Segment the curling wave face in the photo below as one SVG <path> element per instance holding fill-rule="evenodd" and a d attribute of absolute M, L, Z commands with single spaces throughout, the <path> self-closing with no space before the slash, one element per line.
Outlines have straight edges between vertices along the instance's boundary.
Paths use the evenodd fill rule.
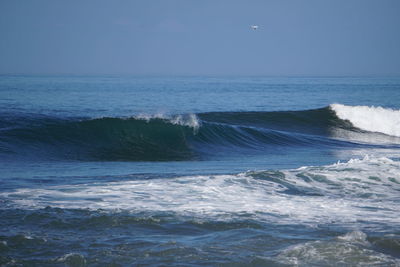
<path fill-rule="evenodd" d="M 376 145 L 400 144 L 399 111 L 389 109 L 332 104 L 328 107 L 313 110 L 266 112 L 215 112 L 172 116 L 158 115 L 151 116 L 143 115 L 128 118 L 66 119 L 35 115 L 12 117 L 3 114 L 0 118 L 0 153 L 4 156 L 30 156 L 56 159 L 91 160 L 154 161 L 193 160 L 202 159 L 217 152 L 223 154 L 241 153 L 242 149 L 266 152 L 277 146 L 294 147 L 304 146 L 327 147 L 354 147 Z"/>

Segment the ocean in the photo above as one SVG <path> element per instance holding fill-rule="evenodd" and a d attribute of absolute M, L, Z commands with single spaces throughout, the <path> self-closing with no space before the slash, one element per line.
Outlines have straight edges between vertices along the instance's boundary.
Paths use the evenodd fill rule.
<path fill-rule="evenodd" d="M 315 77 L 175 76 L 44 76 L 2 75 L 0 81 L 0 266 L 400 266 L 400 77 Z"/>

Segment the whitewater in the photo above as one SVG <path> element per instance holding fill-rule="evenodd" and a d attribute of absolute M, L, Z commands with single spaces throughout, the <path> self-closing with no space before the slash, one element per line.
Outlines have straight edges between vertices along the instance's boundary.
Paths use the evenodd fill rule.
<path fill-rule="evenodd" d="M 4 76 L 0 81 L 0 248 L 0 265 L 9 266 L 240 266 L 400 266 L 400 208 L 400 78 L 352 78 L 184 77 L 106 77 Z"/>
<path fill-rule="evenodd" d="M 349 106 L 338 104 L 332 104 L 330 107 L 333 109 L 338 117 L 343 120 L 348 120 L 356 127 L 366 131 L 374 132 L 378 132 L 389 135 L 394 136 L 400 137 L 400 110 L 395 110 L 381 107 L 355 106 Z"/>
<path fill-rule="evenodd" d="M 193 176 L 131 181 L 73 185 L 69 186 L 54 186 L 31 189 L 19 189 L 12 192 L 4 192 L 0 196 L 17 207 L 24 207 L 28 209 L 52 207 L 67 209 L 78 209 L 83 206 L 89 209 L 124 210 L 131 212 L 170 212 L 184 216 L 214 218 L 232 220 L 235 216 L 245 214 L 267 222 L 316 224 L 334 222 L 346 223 L 355 222 L 368 218 L 370 229 L 374 224 L 377 229 L 396 225 L 400 226 L 398 215 L 400 209 L 395 205 L 400 199 L 398 193 L 400 189 L 400 162 L 384 158 L 374 158 L 366 157 L 362 159 L 353 159 L 347 162 L 318 167 L 302 167 L 294 170 L 268 171 L 254 171 L 233 175 Z M 373 211 L 385 205 L 385 211 L 378 214 Z"/>

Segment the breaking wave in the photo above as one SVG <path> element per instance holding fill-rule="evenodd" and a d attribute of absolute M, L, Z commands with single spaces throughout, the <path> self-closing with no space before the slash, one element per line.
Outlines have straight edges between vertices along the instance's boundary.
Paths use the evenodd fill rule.
<path fill-rule="evenodd" d="M 319 109 L 299 111 L 253 112 L 215 112 L 169 116 L 160 114 L 154 115 L 141 115 L 125 118 L 57 118 L 40 115 L 10 116 L 6 114 L 0 115 L 0 155 L 58 159 L 87 160 L 158 161 L 193 160 L 202 159 L 217 152 L 228 154 L 246 149 L 267 152 L 271 147 L 282 146 L 317 146 L 330 146 L 335 147 L 392 144 L 400 144 L 400 111 L 381 108 L 332 104 L 331 106 Z"/>
<path fill-rule="evenodd" d="M 378 132 L 389 135 L 393 136 L 400 137 L 400 110 L 395 110 L 387 108 L 379 107 L 357 106 L 349 106 L 338 104 L 333 104 L 329 106 L 336 114 L 340 119 L 349 121 L 356 127 L 363 130 L 373 132 Z"/>

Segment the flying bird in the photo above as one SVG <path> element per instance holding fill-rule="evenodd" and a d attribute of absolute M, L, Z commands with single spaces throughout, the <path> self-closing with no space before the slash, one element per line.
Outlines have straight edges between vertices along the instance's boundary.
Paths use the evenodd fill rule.
<path fill-rule="evenodd" d="M 257 25 L 251 25 L 251 29 L 256 30 L 260 27 Z"/>

